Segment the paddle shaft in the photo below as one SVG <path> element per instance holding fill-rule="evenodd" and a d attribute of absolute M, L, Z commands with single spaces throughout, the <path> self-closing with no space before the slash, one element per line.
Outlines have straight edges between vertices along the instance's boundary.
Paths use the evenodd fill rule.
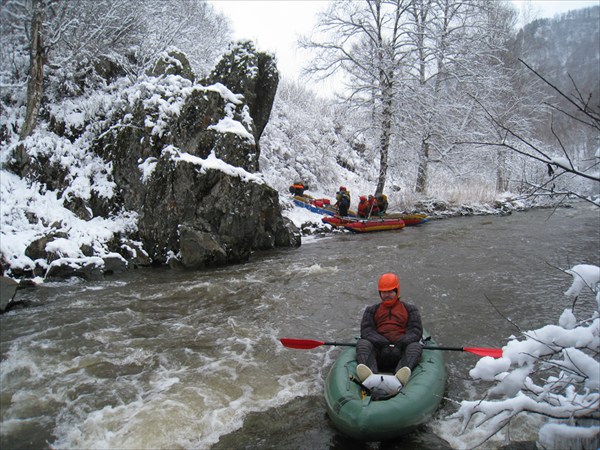
<path fill-rule="evenodd" d="M 337 346 L 348 346 L 352 347 L 356 346 L 356 343 L 328 342 L 306 339 L 280 338 L 280 340 L 285 347 L 299 349 L 312 349 L 322 345 Z M 472 353 L 481 356 L 490 356 L 496 358 L 502 357 L 502 349 L 490 348 L 464 347 L 452 347 L 430 346 L 424 346 L 423 350 L 430 350 L 457 351 Z"/>
<path fill-rule="evenodd" d="M 461 347 L 453 347 L 431 346 L 424 346 L 423 349 L 426 350 L 433 350 L 456 351 L 468 351 L 469 348 Z M 337 346 L 349 346 L 353 347 L 356 346 L 356 343 L 324 342 L 320 345 Z"/>
<path fill-rule="evenodd" d="M 446 347 L 434 346 L 428 347 L 430 346 L 425 346 L 424 349 L 435 350 L 457 351 L 465 351 L 465 348 L 463 347 Z"/>

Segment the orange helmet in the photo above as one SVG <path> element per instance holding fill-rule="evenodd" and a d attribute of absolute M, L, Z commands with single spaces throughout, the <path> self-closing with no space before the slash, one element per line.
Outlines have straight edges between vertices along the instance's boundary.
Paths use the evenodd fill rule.
<path fill-rule="evenodd" d="M 392 273 L 386 273 L 381 276 L 379 280 L 378 287 L 378 291 L 390 291 L 396 289 L 399 294 L 400 288 L 399 280 L 398 276 Z"/>
<path fill-rule="evenodd" d="M 384 304 L 391 304 L 396 301 L 399 297 L 400 291 L 400 286 L 398 276 L 392 273 L 386 273 L 381 276 L 379 280 L 378 287 L 379 292 L 391 291 L 396 290 L 396 295 L 390 300 L 382 300 Z"/>

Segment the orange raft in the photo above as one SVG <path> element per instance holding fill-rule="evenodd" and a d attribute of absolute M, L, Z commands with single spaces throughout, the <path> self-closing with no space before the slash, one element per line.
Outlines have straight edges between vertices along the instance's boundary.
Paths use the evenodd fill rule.
<path fill-rule="evenodd" d="M 391 219 L 383 218 L 361 219 L 333 217 L 323 217 L 321 221 L 336 227 L 343 227 L 354 232 L 370 232 L 379 231 L 396 230 L 404 228 L 406 224 L 403 219 L 397 218 Z"/>
<path fill-rule="evenodd" d="M 342 217 L 338 216 L 328 217 L 322 217 L 323 222 L 335 227 L 343 227 L 348 224 L 356 221 L 377 220 L 384 220 L 388 221 L 393 220 L 400 220 L 404 221 L 405 226 L 412 226 L 421 224 L 430 220 L 426 214 L 416 214 L 394 214 L 386 215 L 377 218 L 363 219 L 355 217 Z"/>

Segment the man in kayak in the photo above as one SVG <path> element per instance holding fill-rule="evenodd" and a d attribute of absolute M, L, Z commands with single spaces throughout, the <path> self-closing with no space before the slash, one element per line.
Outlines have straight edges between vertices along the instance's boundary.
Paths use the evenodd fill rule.
<path fill-rule="evenodd" d="M 361 337 L 356 344 L 357 374 L 361 382 L 367 379 L 371 374 L 388 371 L 394 373 L 402 385 L 406 385 L 414 368 L 421 358 L 422 348 L 421 342 L 423 331 L 420 313 L 414 305 L 400 301 L 400 286 L 398 276 L 392 273 L 386 273 L 379 278 L 378 288 L 381 302 L 370 306 L 365 309 L 361 323 Z"/>

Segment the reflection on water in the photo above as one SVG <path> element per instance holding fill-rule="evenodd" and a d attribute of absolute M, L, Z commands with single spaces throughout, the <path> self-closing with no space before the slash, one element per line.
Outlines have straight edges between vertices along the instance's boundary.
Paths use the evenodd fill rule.
<path fill-rule="evenodd" d="M 562 295 L 572 281 L 558 269 L 581 263 L 598 264 L 599 228 L 598 211 L 585 206 L 574 209 L 532 211 L 504 217 L 477 217 L 440 220 L 398 231 L 363 235 L 339 234 L 312 241 L 298 249 L 279 250 L 255 255 L 250 263 L 201 272 L 169 270 L 139 270 L 100 282 L 56 283 L 18 294 L 36 306 L 1 316 L 1 444 L 3 448 L 283 448 L 345 449 L 350 448 L 443 448 L 454 428 L 440 419 L 455 408 L 445 401 L 439 420 L 400 441 L 383 445 L 352 443 L 330 427 L 321 395 L 325 376 L 339 350 L 328 346 L 307 351 L 284 349 L 278 340 L 279 336 L 343 341 L 355 338 L 364 306 L 377 301 L 376 284 L 378 275 L 391 270 L 400 274 L 402 297 L 420 308 L 426 328 L 432 332 L 440 345 L 499 347 L 516 331 L 502 314 L 528 330 L 556 320 L 570 301 Z M 467 371 L 477 362 L 472 355 L 450 352 L 446 356 L 449 375 L 448 397 L 456 400 L 474 395 Z M 595 306 L 591 296 L 578 302 L 582 317 Z"/>

